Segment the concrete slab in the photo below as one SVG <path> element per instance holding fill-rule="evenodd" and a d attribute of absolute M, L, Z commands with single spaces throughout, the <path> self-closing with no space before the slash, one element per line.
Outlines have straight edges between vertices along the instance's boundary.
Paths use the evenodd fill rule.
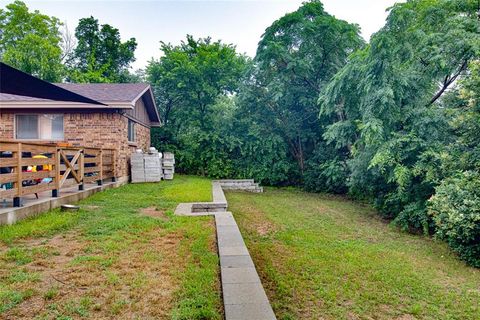
<path fill-rule="evenodd" d="M 222 283 L 228 284 L 241 283 L 259 283 L 261 282 L 255 268 L 221 268 L 221 277 Z"/>
<path fill-rule="evenodd" d="M 176 208 L 174 214 L 177 215 L 185 215 L 187 216 L 191 214 L 192 212 L 192 203 L 180 203 Z"/>
<path fill-rule="evenodd" d="M 231 214 L 230 215 L 216 214 L 215 217 L 216 224 L 217 228 L 220 226 L 235 226 L 237 225 L 235 220 Z"/>
<path fill-rule="evenodd" d="M 229 320 L 275 320 L 276 318 L 270 305 L 267 301 L 266 303 L 250 304 L 229 305 L 225 305 L 225 318 Z"/>
<path fill-rule="evenodd" d="M 213 212 L 226 211 L 227 207 L 227 203 L 225 202 L 199 202 L 197 203 L 193 203 L 191 204 L 192 212 Z"/>
<path fill-rule="evenodd" d="M 235 186 L 234 189 L 242 189 L 246 186 L 250 190 L 250 185 L 259 186 L 251 180 L 212 181 L 213 203 L 187 203 L 178 205 L 175 214 L 192 216 L 199 215 L 214 215 L 215 219 L 217 235 L 217 242 L 220 260 L 222 286 L 226 320 L 275 320 L 276 318 L 270 305 L 254 265 L 237 224 L 231 212 L 226 211 L 228 205 L 223 190 L 224 186 Z"/>
<path fill-rule="evenodd" d="M 245 246 L 245 244 L 241 235 L 242 234 L 238 234 L 234 233 L 236 234 L 217 234 L 217 239 L 218 247 L 235 246 Z"/>
<path fill-rule="evenodd" d="M 214 202 L 227 203 L 227 201 L 222 189 L 222 185 L 218 182 L 214 181 L 212 183 L 212 197 Z"/>
<path fill-rule="evenodd" d="M 224 301 L 224 305 L 253 304 L 260 304 L 268 302 L 268 299 L 262 286 L 261 283 L 254 283 L 232 284 L 223 283 L 222 285 Z"/>
<path fill-rule="evenodd" d="M 252 260 L 250 256 L 242 255 L 240 256 L 220 256 L 220 265 L 222 269 L 225 268 L 254 268 L 254 265 Z"/>
<path fill-rule="evenodd" d="M 241 234 L 239 229 L 237 225 L 236 224 L 234 225 L 223 225 L 217 226 L 217 234 L 222 235 L 229 235 L 238 234 L 240 237 L 241 235 Z"/>
<path fill-rule="evenodd" d="M 0 208 L 0 224 L 13 224 L 21 220 L 41 214 L 55 208 L 59 207 L 63 204 L 70 204 L 86 198 L 98 192 L 125 184 L 128 181 L 122 180 L 124 181 L 112 182 L 105 182 L 101 187 L 96 184 L 85 184 L 85 190 L 79 191 L 77 186 L 64 188 L 60 190 L 58 198 L 51 197 L 51 192 L 49 191 L 38 193 L 39 199 L 36 199 L 35 195 L 22 196 L 22 207 L 11 207 L 11 200 L 1 204 L 5 207 Z"/>
<path fill-rule="evenodd" d="M 220 246 L 219 249 L 219 255 L 222 256 L 232 256 L 249 255 L 249 253 L 247 247 L 243 245 L 244 246 Z"/>

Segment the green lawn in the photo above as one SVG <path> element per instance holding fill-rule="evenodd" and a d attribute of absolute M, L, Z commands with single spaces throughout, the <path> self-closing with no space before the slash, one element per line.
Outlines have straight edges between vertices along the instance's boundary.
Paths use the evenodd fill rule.
<path fill-rule="evenodd" d="M 173 210 L 179 202 L 211 201 L 211 182 L 206 179 L 177 175 L 173 181 L 150 184 L 132 184 L 98 193 L 80 202 L 81 210 L 75 213 L 61 213 L 56 210 L 11 226 L 0 227 L 0 319 L 97 319 L 101 318 L 120 319 L 221 319 L 222 313 L 214 223 L 212 217 L 173 217 Z"/>
<path fill-rule="evenodd" d="M 371 208 L 339 197 L 305 193 L 294 190 L 268 189 L 265 194 L 227 193 L 230 209 L 236 218 L 263 282 L 278 319 L 480 319 L 480 272 L 459 261 L 443 243 L 419 236 L 401 233 L 380 219 Z"/>

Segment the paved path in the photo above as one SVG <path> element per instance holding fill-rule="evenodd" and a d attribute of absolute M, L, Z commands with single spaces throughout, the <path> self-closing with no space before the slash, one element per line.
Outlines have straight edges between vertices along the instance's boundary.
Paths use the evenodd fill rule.
<path fill-rule="evenodd" d="M 212 181 L 213 203 L 198 203 L 180 204 L 176 209 L 175 214 L 180 215 L 199 216 L 197 215 L 214 215 L 216 225 L 218 249 L 220 261 L 223 298 L 226 320 L 274 320 L 276 319 L 252 260 L 236 222 L 231 212 L 226 211 L 227 207 L 227 202 L 222 189 L 220 183 Z M 217 211 L 209 211 L 207 204 L 212 204 L 212 209 L 224 208 L 223 210 Z"/>

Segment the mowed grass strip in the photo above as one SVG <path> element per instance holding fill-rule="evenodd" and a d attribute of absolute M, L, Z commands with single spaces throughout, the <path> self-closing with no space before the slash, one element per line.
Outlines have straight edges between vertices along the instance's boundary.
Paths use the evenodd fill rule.
<path fill-rule="evenodd" d="M 75 213 L 61 213 L 56 210 L 11 226 L 0 226 L 0 319 L 98 319 L 102 318 L 119 319 L 221 319 L 222 313 L 214 223 L 212 217 L 178 217 L 173 215 L 174 209 L 179 202 L 211 201 L 211 182 L 207 179 L 177 175 L 174 180 L 153 184 L 132 184 L 98 193 L 80 202 L 81 210 Z"/>
<path fill-rule="evenodd" d="M 400 232 L 380 219 L 372 208 L 339 197 L 306 193 L 291 189 L 269 189 L 263 194 L 255 194 L 228 192 L 229 209 L 234 213 L 278 318 L 283 320 L 290 319 L 480 319 L 480 271 L 469 267 L 455 257 L 445 244 L 431 239 Z"/>

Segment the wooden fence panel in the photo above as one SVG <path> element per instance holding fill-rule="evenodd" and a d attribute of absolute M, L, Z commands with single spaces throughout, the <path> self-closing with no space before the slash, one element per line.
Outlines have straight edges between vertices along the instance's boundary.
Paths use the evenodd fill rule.
<path fill-rule="evenodd" d="M 32 142 L 0 141 L 0 177 L 0 199 L 14 198 L 14 203 L 20 204 L 17 199 L 22 196 L 48 191 L 52 191 L 52 195 L 57 196 L 60 189 L 77 185 L 82 189 L 84 183 L 96 182 L 101 183 L 103 179 L 116 177 L 116 149 L 58 147 L 52 144 L 45 144 Z"/>

